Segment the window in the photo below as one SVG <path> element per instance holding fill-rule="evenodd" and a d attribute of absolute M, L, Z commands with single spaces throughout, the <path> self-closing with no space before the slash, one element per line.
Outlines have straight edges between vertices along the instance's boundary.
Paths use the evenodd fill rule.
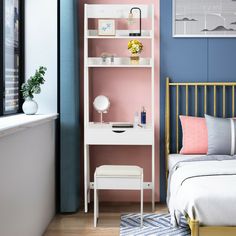
<path fill-rule="evenodd" d="M 23 0 L 1 0 L 0 3 L 1 4 L 0 9 L 0 61 L 0 115 L 10 114 L 19 112 L 21 109 L 21 101 L 20 88 L 24 73 L 24 46 L 23 42 L 24 36 L 24 30 L 23 26 L 24 22 L 23 13 Z"/>

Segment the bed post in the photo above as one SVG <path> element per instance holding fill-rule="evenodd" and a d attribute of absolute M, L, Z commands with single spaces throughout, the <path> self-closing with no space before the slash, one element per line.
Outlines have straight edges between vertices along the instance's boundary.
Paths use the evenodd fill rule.
<path fill-rule="evenodd" d="M 189 226 L 191 230 L 191 236 L 199 236 L 199 221 L 195 220 L 190 220 L 189 222 Z"/>
<path fill-rule="evenodd" d="M 170 101 L 169 84 L 170 80 L 168 76 L 166 79 L 166 87 L 165 104 L 165 153 L 166 177 L 166 181 L 168 177 L 168 157 L 170 150 L 169 151 L 170 135 Z"/>

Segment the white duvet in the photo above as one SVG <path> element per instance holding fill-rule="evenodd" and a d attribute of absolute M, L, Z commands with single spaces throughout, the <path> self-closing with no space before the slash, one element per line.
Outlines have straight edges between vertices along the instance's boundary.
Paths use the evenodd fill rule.
<path fill-rule="evenodd" d="M 236 159 L 232 159 L 232 157 L 226 156 L 212 156 L 209 160 L 205 157 L 193 161 L 189 160 L 185 162 L 178 162 L 170 171 L 167 201 L 171 217 L 172 223 L 174 224 L 178 223 L 180 214 L 187 215 L 192 219 L 199 220 L 202 225 L 206 225 L 213 226 L 213 225 L 236 226 Z"/>

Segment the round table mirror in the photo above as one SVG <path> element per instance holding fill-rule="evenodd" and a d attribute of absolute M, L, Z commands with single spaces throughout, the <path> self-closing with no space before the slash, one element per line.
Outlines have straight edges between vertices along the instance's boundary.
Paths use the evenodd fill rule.
<path fill-rule="evenodd" d="M 110 106 L 110 103 L 109 98 L 103 95 L 101 95 L 97 96 L 94 100 L 93 105 L 96 111 L 101 114 L 100 121 L 101 123 L 105 123 L 103 121 L 103 113 L 107 113 L 108 110 Z"/>

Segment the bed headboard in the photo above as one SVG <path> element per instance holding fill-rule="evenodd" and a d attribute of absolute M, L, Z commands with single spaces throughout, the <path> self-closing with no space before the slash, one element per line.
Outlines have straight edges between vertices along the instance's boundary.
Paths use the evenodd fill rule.
<path fill-rule="evenodd" d="M 166 169 L 166 176 L 168 176 L 168 156 L 170 152 L 170 146 L 175 146 L 174 152 L 178 153 L 180 149 L 180 145 L 181 141 L 179 137 L 180 135 L 180 126 L 179 115 L 183 115 L 202 116 L 201 114 L 208 114 L 216 116 L 224 117 L 228 116 L 235 117 L 235 92 L 236 82 L 184 82 L 174 83 L 170 82 L 170 78 L 168 76 L 166 79 L 166 87 L 165 110 L 165 147 Z M 175 128 L 174 126 L 173 130 L 170 125 L 174 123 Z M 175 143 L 171 145 L 171 140 L 174 140 Z M 175 114 L 172 115 L 173 111 L 172 106 L 173 106 Z M 174 94 L 171 94 L 172 90 Z M 170 137 L 176 137 L 173 139 Z"/>

